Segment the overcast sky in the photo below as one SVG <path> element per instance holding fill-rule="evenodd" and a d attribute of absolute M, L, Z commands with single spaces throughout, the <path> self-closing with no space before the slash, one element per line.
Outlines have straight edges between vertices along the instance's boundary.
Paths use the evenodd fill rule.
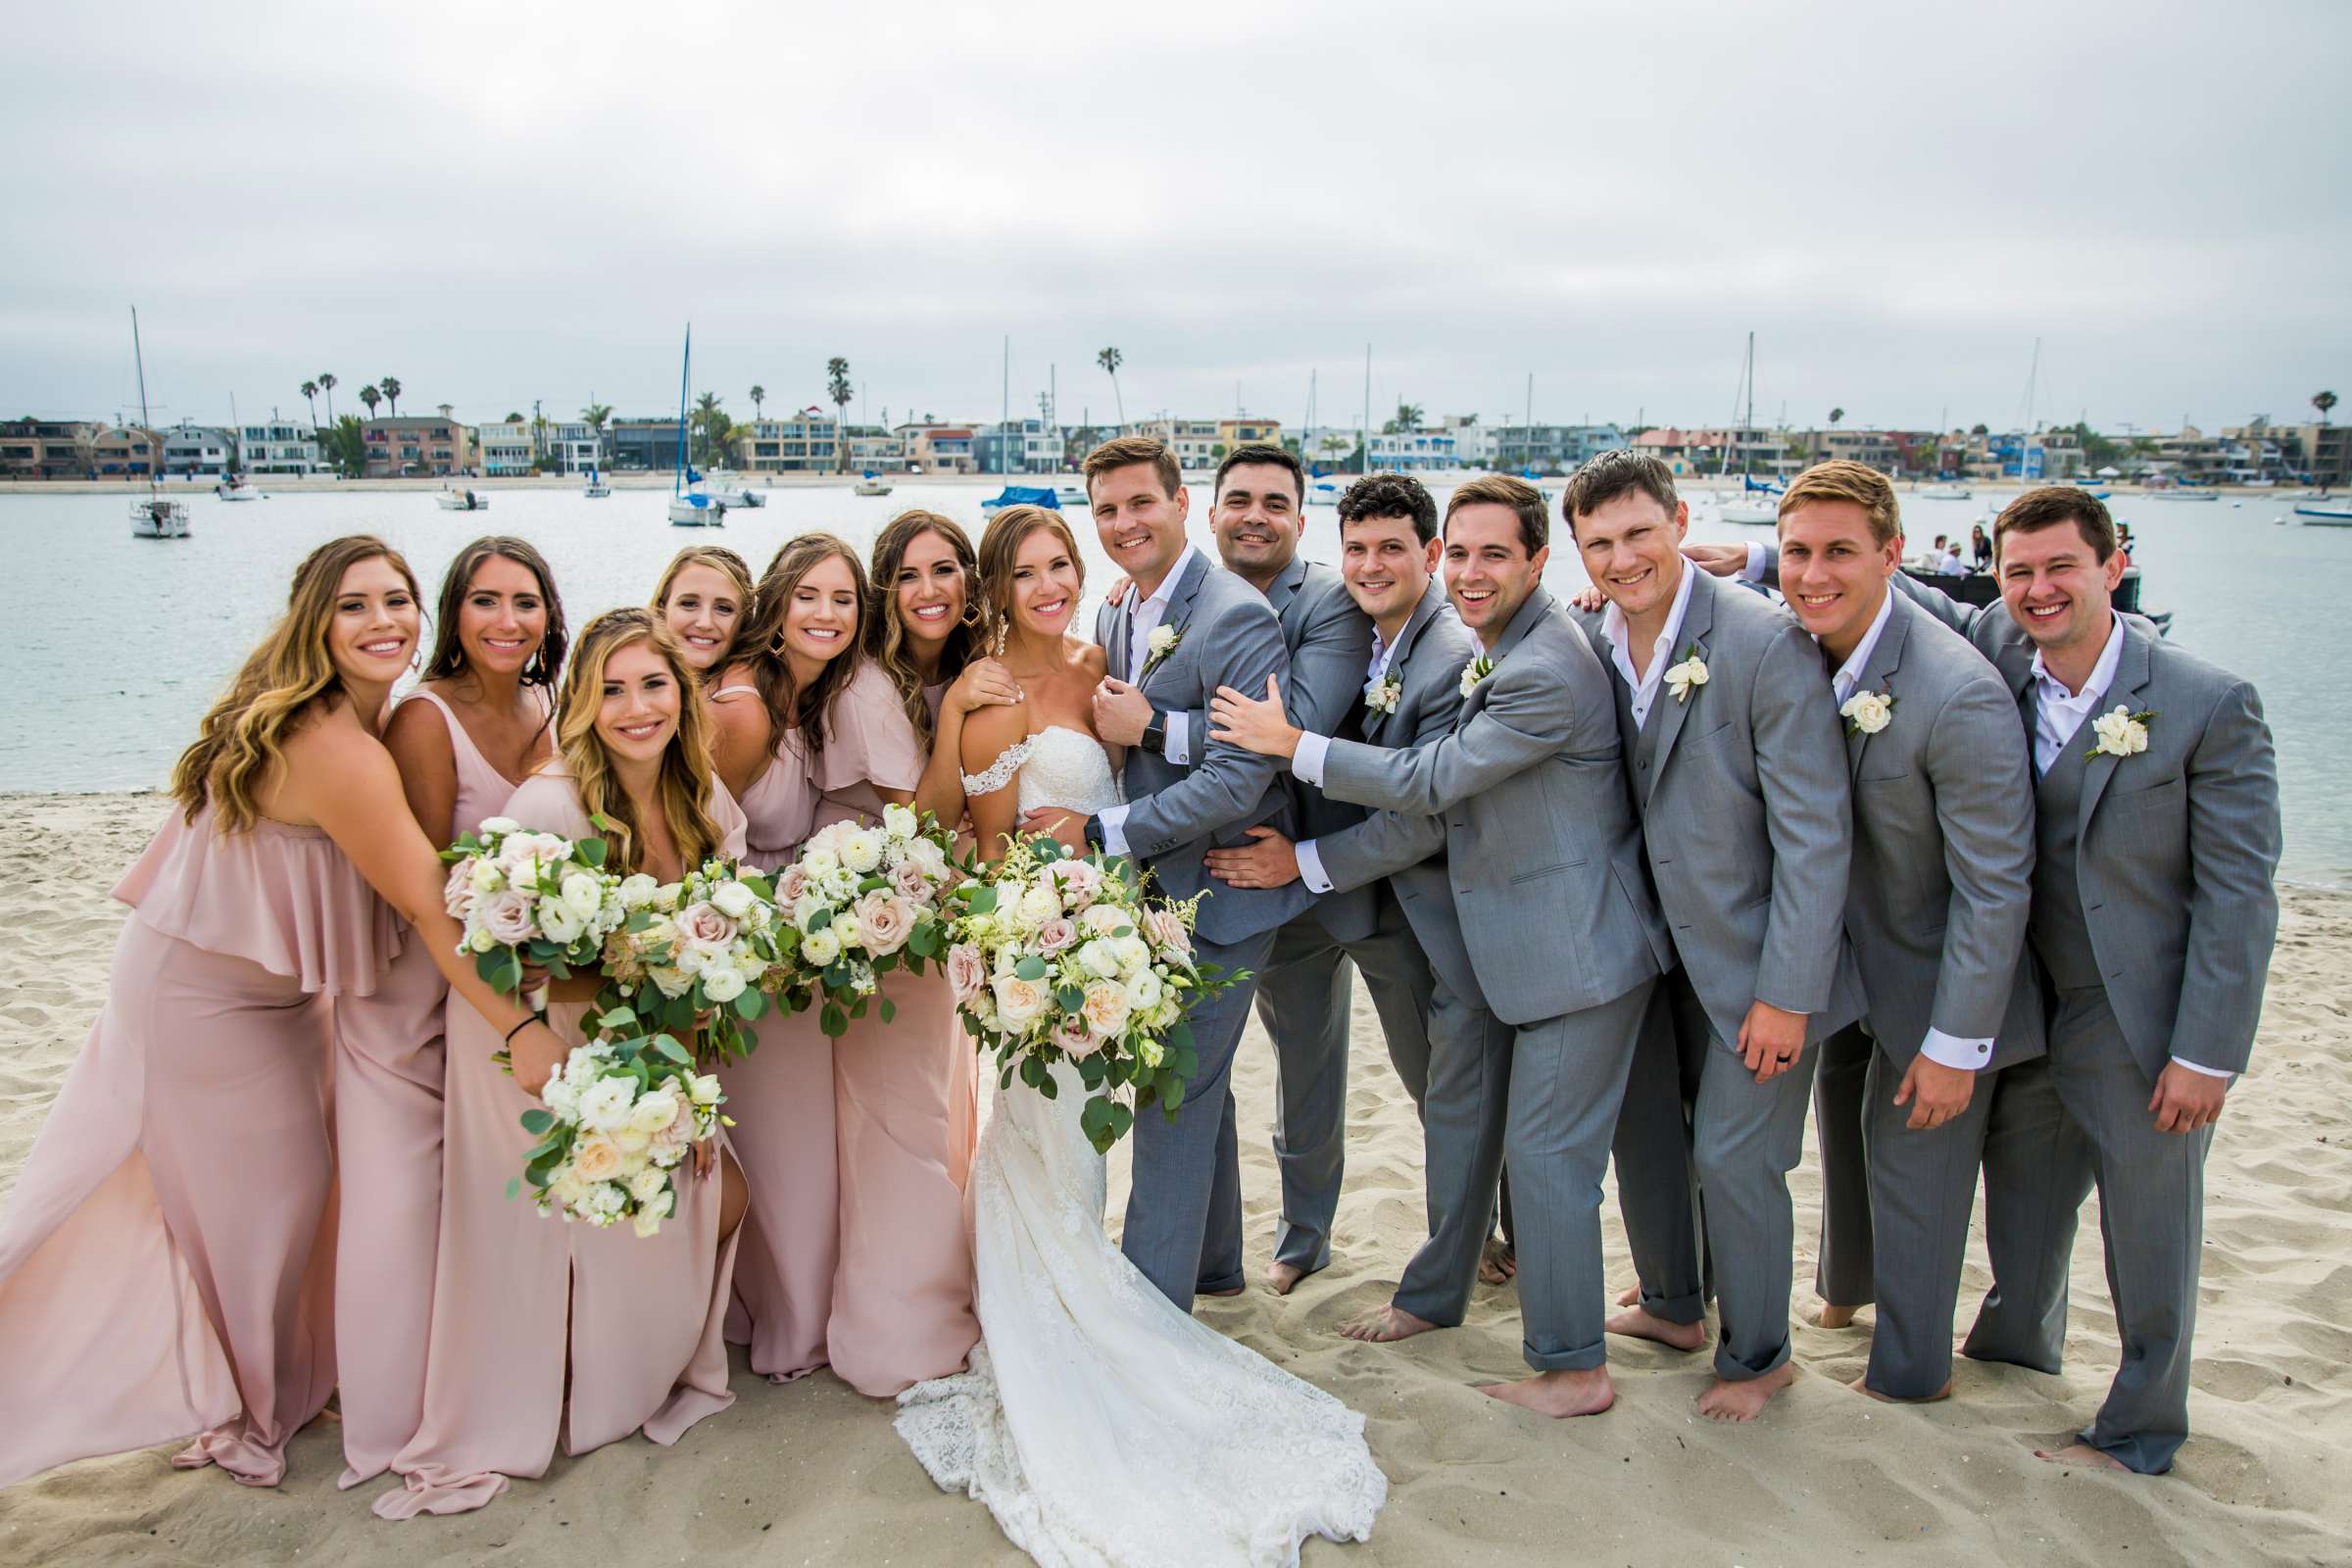
<path fill-rule="evenodd" d="M 1368 341 L 1375 420 L 1397 404 L 1517 418 L 1532 370 L 1538 419 L 1715 423 L 1732 415 L 1745 333 L 1757 333 L 1759 418 L 1916 426 L 2022 418 L 2035 337 L 2043 342 L 2035 414 L 2110 427 L 2302 417 L 2316 389 L 2352 390 L 2352 6 L 2333 0 L 2178 4 L 1431 4 L 1386 16 L 1363 4 L 1078 5 L 309 4 L 19 7 L 0 54 L 0 132 L 11 158 L 0 236 L 0 413 L 106 417 L 136 407 L 125 308 L 139 306 L 158 420 L 302 410 L 301 381 L 333 371 L 337 413 L 387 372 L 414 409 L 448 401 L 468 421 L 603 401 L 631 416 L 675 407 L 681 328 L 695 323 L 695 382 L 749 418 L 748 387 L 764 384 L 770 412 L 821 400 L 826 357 L 850 359 L 863 414 L 996 418 L 1006 334 L 1013 411 L 1030 414 L 1054 373 L 1064 421 L 1114 415 L 1096 351 L 1116 344 L 1127 415 L 1264 413 L 1298 423 L 1316 372 L 1322 423 L 1359 418 Z"/>

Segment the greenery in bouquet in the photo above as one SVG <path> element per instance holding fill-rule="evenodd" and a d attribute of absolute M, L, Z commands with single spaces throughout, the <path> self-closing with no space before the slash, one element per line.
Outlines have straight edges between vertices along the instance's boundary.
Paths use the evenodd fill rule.
<path fill-rule="evenodd" d="M 836 1039 L 873 1004 L 885 1022 L 895 1017 L 895 1005 L 880 993 L 880 977 L 900 967 L 919 976 L 927 963 L 942 960 L 948 945 L 945 892 L 965 870 L 954 858 L 952 838 L 930 816 L 894 804 L 885 808 L 879 823 L 840 822 L 821 828 L 808 840 L 795 861 L 775 876 L 775 906 L 796 946 L 797 969 L 779 992 L 788 1006 L 817 1005 L 821 1032 Z"/>

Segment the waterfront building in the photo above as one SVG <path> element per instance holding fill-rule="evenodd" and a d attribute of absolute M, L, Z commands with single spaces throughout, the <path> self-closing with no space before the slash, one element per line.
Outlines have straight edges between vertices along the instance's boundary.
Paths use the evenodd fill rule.
<path fill-rule="evenodd" d="M 1135 427 L 1137 433 L 1159 440 L 1174 453 L 1182 469 L 1189 471 L 1213 469 L 1222 459 L 1219 421 L 1212 419 L 1194 419 L 1163 417 L 1139 421 Z"/>
<path fill-rule="evenodd" d="M 1550 474 L 1568 473 L 1598 453 L 1630 445 L 1622 430 L 1614 424 L 1530 425 L 1524 424 L 1495 426 L 1493 437 L 1493 465 L 1498 469 L 1515 473 L 1528 468 Z M 1770 435 L 1768 431 L 1739 432 L 1751 437 Z M 1740 459 L 1736 449 L 1733 466 L 1739 466 Z"/>
<path fill-rule="evenodd" d="M 1444 430 L 1374 432 L 1369 438 L 1371 466 L 1374 471 L 1413 472 L 1437 469 L 1451 470 L 1460 466 L 1454 433 Z"/>
<path fill-rule="evenodd" d="M 226 429 L 198 425 L 184 420 L 163 432 L 164 472 L 170 474 L 219 476 L 227 472 L 236 450 L 235 435 Z"/>
<path fill-rule="evenodd" d="M 1060 428 L 1040 418 L 1024 418 L 983 426 L 974 434 L 973 451 L 975 468 L 982 473 L 1014 474 L 1052 473 L 1061 470 L 1065 462 L 1065 441 Z"/>
<path fill-rule="evenodd" d="M 371 418 L 362 422 L 366 477 L 429 476 L 456 476 L 472 466 L 471 432 L 453 418 L 446 405 L 435 416 Z"/>
<path fill-rule="evenodd" d="M 1463 468 L 1486 468 L 1492 466 L 1494 453 L 1494 428 L 1481 422 L 1476 415 L 1463 416 L 1448 415 L 1441 416 L 1441 428 L 1453 438 L 1455 460 Z"/>
<path fill-rule="evenodd" d="M 91 456 L 95 473 L 98 477 L 158 474 L 162 473 L 163 438 L 158 431 L 140 426 L 98 425 L 91 444 Z"/>
<path fill-rule="evenodd" d="M 279 418 L 273 415 L 270 419 L 245 422 L 238 427 L 239 464 L 246 474 L 308 474 L 326 470 L 329 466 L 322 460 L 316 426 Z"/>
<path fill-rule="evenodd" d="M 1790 447 L 1801 452 L 1807 465 L 1834 460 L 1853 461 L 1891 476 L 1901 470 L 1902 453 L 1891 432 L 1880 429 L 1831 427 L 1794 433 Z"/>
<path fill-rule="evenodd" d="M 94 468 L 94 442 L 101 425 L 93 421 L 24 419 L 0 421 L 0 473 L 10 478 L 66 479 L 86 477 Z"/>
<path fill-rule="evenodd" d="M 758 419 L 740 429 L 733 446 L 732 462 L 738 469 L 753 472 L 831 472 L 839 463 L 839 432 L 836 418 L 812 407 L 781 418 Z"/>
<path fill-rule="evenodd" d="M 484 423 L 477 428 L 476 436 L 481 473 L 489 477 L 522 475 L 532 472 L 534 461 L 532 427 L 529 421 L 517 419 Z"/>
<path fill-rule="evenodd" d="M 1298 433 L 1296 449 L 1300 461 L 1312 471 L 1335 472 L 1345 468 L 1353 472 L 1356 455 L 1363 444 L 1363 433 L 1355 426 L 1317 425 L 1305 427 Z"/>
<path fill-rule="evenodd" d="M 1235 447 L 1246 444 L 1282 445 L 1283 428 L 1280 420 L 1268 417 L 1244 416 L 1231 418 L 1222 418 L 1217 421 L 1217 441 L 1226 450 L 1217 454 L 1218 463 Z"/>
<path fill-rule="evenodd" d="M 679 419 L 674 417 L 617 418 L 611 421 L 607 434 L 612 468 L 621 471 L 670 471 L 676 468 L 680 435 Z"/>
<path fill-rule="evenodd" d="M 910 470 L 943 473 L 976 473 L 976 428 L 970 424 L 945 424 L 933 422 L 908 422 L 894 426 L 894 432 L 904 445 L 906 464 Z"/>
<path fill-rule="evenodd" d="M 554 421 L 546 427 L 546 449 L 543 455 L 554 471 L 565 474 L 581 474 L 603 466 L 603 443 L 595 427 L 583 421 Z"/>
<path fill-rule="evenodd" d="M 848 467 L 853 471 L 872 470 L 881 472 L 904 468 L 906 462 L 906 443 L 888 427 L 879 425 L 851 424 L 843 427 L 839 439 L 846 445 Z"/>

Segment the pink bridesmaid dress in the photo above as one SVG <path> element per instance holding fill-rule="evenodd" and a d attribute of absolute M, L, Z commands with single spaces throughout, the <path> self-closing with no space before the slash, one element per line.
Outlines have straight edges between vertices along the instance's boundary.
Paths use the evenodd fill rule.
<path fill-rule="evenodd" d="M 971 1153 L 972 1046 L 956 1018 L 944 973 L 930 968 L 920 978 L 900 970 L 882 981 L 896 1013 L 887 1024 L 873 1006 L 835 1044 L 833 1082 L 840 1196 L 840 1257 L 833 1284 L 827 1342 L 835 1373 L 869 1396 L 892 1397 L 913 1383 L 960 1370 L 980 1334 L 973 1308 L 973 1266 L 963 1200 Z M 809 765 L 818 792 L 817 825 L 851 818 L 877 819 L 883 804 L 877 790 L 913 791 L 926 760 L 893 681 L 868 661 L 835 706 L 825 747 Z"/>
<path fill-rule="evenodd" d="M 323 1407 L 336 1383 L 331 1305 L 335 1245 L 334 1159 L 329 1131 L 332 999 L 369 994 L 402 945 L 400 922 L 322 830 L 261 820 L 249 831 L 221 835 L 209 805 L 190 823 L 176 806 L 113 896 L 132 907 L 115 949 L 112 990 L 32 1148 L 0 1229 L 0 1486 L 68 1460 L 198 1435 L 173 1465 L 219 1464 L 243 1484 L 271 1487 L 283 1477 L 285 1443 Z"/>
<path fill-rule="evenodd" d="M 540 1214 L 526 1197 L 505 1197 L 533 1140 L 518 1119 L 538 1103 L 492 1060 L 502 1037 L 463 997 L 448 999 L 444 1195 L 421 1424 L 391 1466 L 406 1484 L 375 1498 L 373 1512 L 391 1520 L 484 1507 L 514 1478 L 544 1475 L 559 1443 L 577 1455 L 640 1431 L 662 1446 L 732 1402 L 722 1330 L 735 1248 L 720 1239 L 720 1183 L 682 1166 L 682 1201 L 656 1237 L 641 1240 L 625 1225 L 603 1229 Z M 530 827 L 579 839 L 594 832 L 568 776 L 543 771 L 516 790 L 502 811 Z M 744 817 L 721 788 L 711 802 L 727 855 L 741 853 Z M 586 1004 L 556 1004 L 547 1016 L 560 1038 L 577 1044 Z"/>
<path fill-rule="evenodd" d="M 748 1346 L 751 1368 L 778 1383 L 793 1380 L 827 1362 L 826 1333 L 839 1249 L 833 1043 L 822 1034 L 813 1010 L 767 1016 L 755 1027 L 760 1043 L 750 1055 L 725 1070 L 732 1147 L 745 1172 L 752 1202 L 741 1232 L 727 1339 Z M 745 791 L 741 804 L 748 821 L 746 859 L 762 870 L 790 863 L 810 830 L 816 798 L 795 739 L 787 732 L 766 771 Z M 712 702 L 760 702 L 758 688 L 740 684 L 713 692 Z"/>
<path fill-rule="evenodd" d="M 336 1342 L 366 1350 L 342 1360 L 338 1403 L 347 1467 L 338 1484 L 348 1489 L 381 1474 L 415 1434 L 421 1419 L 441 1203 L 446 984 L 423 943 L 411 937 L 373 994 L 336 1004 L 335 1117 L 341 1233 L 366 1240 L 341 1251 L 335 1283 Z M 517 787 L 485 759 L 446 702 L 427 688 L 408 697 L 438 709 L 450 733 L 456 771 L 456 803 L 451 822 L 424 825 L 442 845 L 498 811 Z"/>

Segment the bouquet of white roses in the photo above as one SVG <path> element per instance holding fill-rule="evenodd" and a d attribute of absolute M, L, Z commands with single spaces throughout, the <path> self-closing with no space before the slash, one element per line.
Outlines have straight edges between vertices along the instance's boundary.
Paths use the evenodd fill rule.
<path fill-rule="evenodd" d="M 605 1228 L 627 1218 L 638 1238 L 653 1237 L 677 1206 L 673 1170 L 723 1121 L 718 1109 L 724 1099 L 717 1076 L 693 1072 L 689 1052 L 668 1035 L 623 1037 L 606 1036 L 576 1048 L 541 1092 L 546 1105 L 523 1112 L 520 1123 L 540 1141 L 527 1152 L 524 1174 L 509 1183 L 511 1199 L 527 1179 L 538 1210 Z M 597 1021 L 607 1031 L 631 1029 L 636 1017 L 623 1008 Z"/>
<path fill-rule="evenodd" d="M 799 1006 L 802 991 L 821 1004 L 820 1027 L 829 1038 L 845 1034 L 850 1020 L 862 1016 L 883 973 L 902 966 L 915 974 L 944 955 L 948 942 L 941 898 L 957 873 L 949 836 L 905 806 L 886 806 L 880 824 L 834 823 L 812 834 L 794 863 L 776 874 L 775 900 L 779 913 L 795 934 L 799 966 L 786 1004 Z M 878 1006 L 885 1022 L 894 1016 L 895 1006 L 884 997 Z"/>
<path fill-rule="evenodd" d="M 1191 932 L 1199 903 L 1147 899 L 1145 878 L 1127 858 L 1073 855 L 1049 837 L 1014 845 L 987 875 L 956 888 L 947 971 L 966 1030 L 1001 1062 L 1000 1087 L 1008 1089 L 1014 1077 L 1050 1099 L 1057 1095 L 1052 1065 L 1068 1060 L 1089 1093 L 1080 1125 L 1095 1148 L 1103 1152 L 1132 1128 L 1135 1112 L 1156 1102 L 1172 1120 L 1198 1065 L 1186 1013 L 1203 999 L 1246 977 L 1196 960 Z"/>
<path fill-rule="evenodd" d="M 628 1009 L 647 1035 L 699 1036 L 720 1058 L 746 1056 L 759 1042 L 748 1025 L 762 1015 L 768 1004 L 761 982 L 794 959 L 802 938 L 776 908 L 768 878 L 715 858 L 691 870 L 680 883 L 661 884 L 644 873 L 621 879 L 615 893 L 625 915 L 605 946 L 603 1005 Z"/>
<path fill-rule="evenodd" d="M 525 829 L 513 818 L 492 815 L 441 853 L 451 867 L 445 887 L 445 908 L 464 925 L 460 952 L 473 956 L 480 977 L 504 994 L 521 989 L 526 961 L 559 978 L 568 978 L 574 967 L 594 969 L 600 963 L 608 935 L 623 923 L 618 881 L 604 869 L 608 847 L 602 838 L 571 839 Z"/>

